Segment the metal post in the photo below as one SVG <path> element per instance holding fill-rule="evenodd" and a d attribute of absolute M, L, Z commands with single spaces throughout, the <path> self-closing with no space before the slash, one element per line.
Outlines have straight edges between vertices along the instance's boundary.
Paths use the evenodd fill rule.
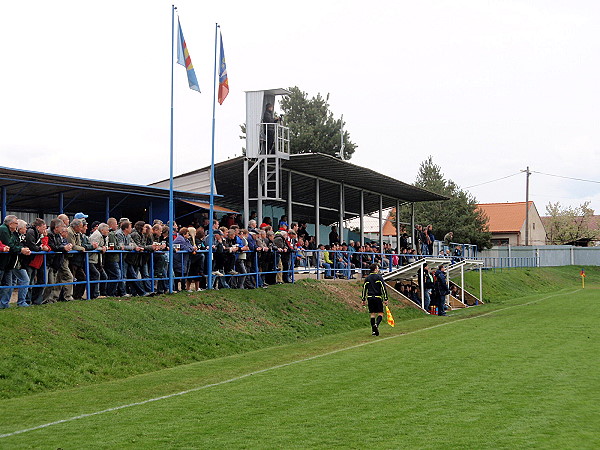
<path fill-rule="evenodd" d="M 320 238 L 320 183 L 317 177 L 315 187 L 315 243 L 317 246 L 321 243 Z"/>
<path fill-rule="evenodd" d="M 424 282 L 424 261 L 422 262 L 420 266 L 420 276 L 421 296 L 421 303 L 422 309 L 426 309 L 424 307 L 424 293 L 425 289 Z"/>
<path fill-rule="evenodd" d="M 529 169 L 529 166 L 527 166 L 526 171 L 526 202 L 525 231 L 525 246 L 529 246 L 529 178 L 531 173 Z"/>
<path fill-rule="evenodd" d="M 338 231 L 339 235 L 340 243 L 344 241 L 344 236 L 343 238 L 344 230 L 343 226 L 344 222 L 344 214 L 345 210 L 344 199 L 344 183 L 341 183 L 340 186 L 339 209 L 339 224 Z"/>
<path fill-rule="evenodd" d="M 1 218 L 3 221 L 7 214 L 7 190 L 5 186 L 4 185 L 1 189 L 2 202 L 1 209 L 2 216 Z"/>
<path fill-rule="evenodd" d="M 383 197 L 380 193 L 379 198 L 379 248 L 382 253 L 383 253 L 383 210 Z"/>
<path fill-rule="evenodd" d="M 154 217 L 153 210 L 153 203 L 151 200 L 148 205 L 148 223 L 152 225 L 153 221 L 153 215 Z"/>
<path fill-rule="evenodd" d="M 256 273 L 255 274 L 255 283 L 256 287 L 260 287 L 261 285 L 260 281 L 259 264 L 258 257 L 258 253 L 255 249 L 254 254 L 254 268 Z"/>
<path fill-rule="evenodd" d="M 287 210 L 288 226 L 292 221 L 293 223 L 292 200 L 292 173 L 290 170 L 288 173 L 288 178 L 287 183 L 288 181 L 287 203 Z"/>
<path fill-rule="evenodd" d="M 256 169 L 257 171 L 257 213 L 260 224 L 264 217 L 263 214 L 263 187 L 261 181 L 263 176 L 265 159 L 259 159 Z"/>
<path fill-rule="evenodd" d="M 365 244 L 364 235 L 364 192 L 362 189 L 360 192 L 360 215 L 359 219 L 360 235 L 360 242 L 361 246 Z"/>
<path fill-rule="evenodd" d="M 105 214 L 106 220 L 107 222 L 110 217 L 110 198 L 107 194 L 105 201 Z"/>
<path fill-rule="evenodd" d="M 461 300 L 463 304 L 465 303 L 464 296 L 464 265 L 461 265 Z"/>
<path fill-rule="evenodd" d="M 319 280 L 320 278 L 320 260 L 321 252 L 322 251 L 318 250 L 314 253 L 316 253 L 316 257 L 315 259 L 316 269 L 315 267 L 316 273 L 316 279 Z"/>
<path fill-rule="evenodd" d="M 482 294 L 482 266 L 480 266 L 479 269 L 479 300 L 483 301 Z M 477 301 L 476 304 L 478 303 Z"/>
<path fill-rule="evenodd" d="M 248 227 L 249 217 L 249 208 L 250 210 L 249 201 L 249 182 L 248 163 L 248 159 L 244 157 L 243 164 L 243 188 L 244 192 L 243 209 L 243 222 L 246 228 Z M 261 217 L 259 220 L 263 219 Z"/>
<path fill-rule="evenodd" d="M 86 286 L 86 299 L 88 300 L 92 299 L 91 292 L 91 286 L 89 272 L 89 254 L 90 253 L 86 252 L 84 253 L 85 265 Z"/>
<path fill-rule="evenodd" d="M 396 250 L 399 255 L 400 253 L 400 225 L 399 216 L 400 210 L 399 212 L 400 206 L 400 202 L 397 198 L 396 203 L 396 218 L 395 222 L 396 232 Z"/>
<path fill-rule="evenodd" d="M 64 195 L 61 191 L 61 193 L 59 193 L 59 214 L 63 214 L 64 212 Z"/>
<path fill-rule="evenodd" d="M 415 234 L 415 216 L 414 203 L 411 203 L 411 245 L 413 249 L 416 249 Z"/>

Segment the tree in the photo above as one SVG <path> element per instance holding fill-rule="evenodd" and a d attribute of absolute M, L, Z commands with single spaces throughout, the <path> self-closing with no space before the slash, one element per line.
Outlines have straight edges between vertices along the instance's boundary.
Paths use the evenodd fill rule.
<path fill-rule="evenodd" d="M 592 228 L 591 221 L 595 211 L 589 207 L 590 202 L 588 201 L 575 208 L 571 207 L 562 207 L 559 202 L 554 203 L 549 203 L 546 207 L 546 212 L 549 217 L 546 223 L 546 233 L 549 244 L 560 245 L 571 243 L 581 240 L 594 240 L 600 238 L 600 230 Z"/>
<path fill-rule="evenodd" d="M 435 165 L 431 156 L 421 164 L 414 185 L 450 198 L 446 201 L 415 203 L 415 220 L 419 223 L 425 225 L 432 224 L 435 237 L 440 241 L 448 232 L 453 231 L 453 242 L 476 244 L 479 249 L 491 248 L 491 235 L 487 226 L 488 219 L 477 207 L 477 200 L 468 192 L 461 189 L 451 180 L 446 180 L 439 165 Z"/>
<path fill-rule="evenodd" d="M 329 108 L 329 94 L 324 98 L 319 94 L 309 99 L 307 94 L 295 86 L 290 88 L 291 95 L 281 98 L 280 105 L 285 123 L 290 129 L 290 149 L 292 154 L 303 153 L 322 153 L 334 156 L 340 151 L 341 143 L 340 128 L 346 123 L 341 119 L 335 119 Z M 357 146 L 351 140 L 348 132 L 344 130 L 344 159 L 350 159 Z"/>

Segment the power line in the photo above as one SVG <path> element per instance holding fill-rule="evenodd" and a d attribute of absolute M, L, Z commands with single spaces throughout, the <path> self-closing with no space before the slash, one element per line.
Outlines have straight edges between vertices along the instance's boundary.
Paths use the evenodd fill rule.
<path fill-rule="evenodd" d="M 470 188 L 479 186 L 497 181 L 512 177 L 516 175 L 518 175 L 522 172 L 518 172 L 513 174 L 499 178 L 488 181 L 474 185 L 466 187 L 465 189 L 469 189 Z"/>
<path fill-rule="evenodd" d="M 592 180 L 581 179 L 572 177 L 558 175 L 545 173 L 537 171 L 530 171 L 533 173 L 541 174 L 543 175 L 561 178 L 579 181 L 594 183 L 600 184 L 600 181 Z"/>

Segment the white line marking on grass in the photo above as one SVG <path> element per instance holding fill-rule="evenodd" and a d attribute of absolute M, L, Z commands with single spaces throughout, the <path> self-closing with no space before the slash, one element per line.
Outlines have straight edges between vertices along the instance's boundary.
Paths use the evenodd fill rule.
<path fill-rule="evenodd" d="M 324 353 L 299 360 L 293 361 L 259 370 L 218 382 L 205 385 L 179 392 L 129 404 L 114 407 L 90 413 L 83 414 L 33 427 L 12 432 L 0 435 L 0 439 L 20 434 L 45 428 L 56 425 L 123 409 L 146 404 L 179 396 L 209 388 L 226 384 L 247 378 L 251 376 L 309 361 L 346 351 L 381 342 L 449 325 L 467 320 L 474 319 L 486 316 L 502 311 L 518 307 L 527 306 L 556 296 L 573 294 L 581 289 L 578 289 L 572 292 L 554 294 L 535 300 L 521 304 L 509 306 L 488 312 L 450 321 L 408 332 L 358 344 Z"/>

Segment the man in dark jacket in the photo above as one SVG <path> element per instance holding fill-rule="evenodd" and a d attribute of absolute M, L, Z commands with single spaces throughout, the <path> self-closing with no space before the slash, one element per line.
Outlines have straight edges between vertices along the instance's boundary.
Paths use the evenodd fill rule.
<path fill-rule="evenodd" d="M 46 287 L 44 294 L 44 303 L 53 303 L 59 300 L 62 291 L 64 301 L 73 300 L 73 284 L 73 276 L 69 269 L 67 260 L 64 255 L 72 250 L 72 244 L 67 242 L 67 227 L 61 219 L 57 218 L 51 221 L 50 228 L 48 235 L 49 239 L 48 243 L 52 251 L 56 253 L 47 257 L 48 279 L 48 284 L 70 283 L 62 286 L 52 286 Z"/>
<path fill-rule="evenodd" d="M 280 120 L 274 116 L 274 108 L 271 103 L 267 103 L 263 114 L 262 121 L 264 127 L 266 127 L 261 131 L 265 132 L 266 144 L 266 153 L 274 153 L 275 139 L 275 124 Z"/>
<path fill-rule="evenodd" d="M 431 293 L 434 286 L 434 280 L 427 263 L 424 263 L 422 272 L 423 272 L 421 279 L 421 269 L 417 274 L 419 282 L 423 279 L 423 284 L 421 287 L 423 293 L 424 303 L 423 307 L 427 312 L 430 306 L 431 300 Z"/>
<path fill-rule="evenodd" d="M 370 273 L 365 280 L 362 292 L 362 305 L 364 306 L 368 303 L 368 308 L 370 315 L 370 320 L 372 328 L 372 335 L 379 336 L 379 330 L 378 328 L 383 318 L 383 305 L 388 306 L 388 299 L 384 279 L 379 273 L 379 266 L 373 263 L 370 267 Z"/>
<path fill-rule="evenodd" d="M 25 237 L 25 246 L 29 248 L 32 252 L 50 251 L 50 247 L 43 244 L 42 240 L 46 234 L 47 226 L 44 220 L 40 218 L 36 218 L 32 225 L 27 229 Z M 29 260 L 23 260 L 27 267 L 24 267 L 30 280 L 30 285 L 38 284 L 44 284 L 44 279 L 45 267 L 40 260 L 39 266 L 33 262 L 34 256 L 32 255 Z M 43 303 L 43 287 L 34 287 L 29 290 L 28 297 L 29 303 L 38 305 Z M 43 255 L 38 255 L 38 257 L 43 257 Z"/>
<path fill-rule="evenodd" d="M 17 234 L 18 218 L 12 214 L 5 217 L 4 222 L 0 227 L 0 242 L 9 247 L 9 251 L 0 253 L 0 285 L 5 286 L 12 286 L 12 271 L 16 266 L 19 254 L 29 256 L 31 252 L 30 249 L 22 245 Z M 12 288 L 4 288 L 0 290 L 0 309 L 8 308 L 12 292 Z M 29 306 L 25 300 L 24 302 L 19 302 L 18 306 Z"/>
<path fill-rule="evenodd" d="M 446 316 L 445 307 L 446 301 L 446 297 L 450 292 L 448 286 L 446 275 L 446 267 L 441 264 L 435 274 L 435 279 L 434 290 L 436 291 L 436 295 L 438 303 L 438 315 L 442 316 Z"/>

